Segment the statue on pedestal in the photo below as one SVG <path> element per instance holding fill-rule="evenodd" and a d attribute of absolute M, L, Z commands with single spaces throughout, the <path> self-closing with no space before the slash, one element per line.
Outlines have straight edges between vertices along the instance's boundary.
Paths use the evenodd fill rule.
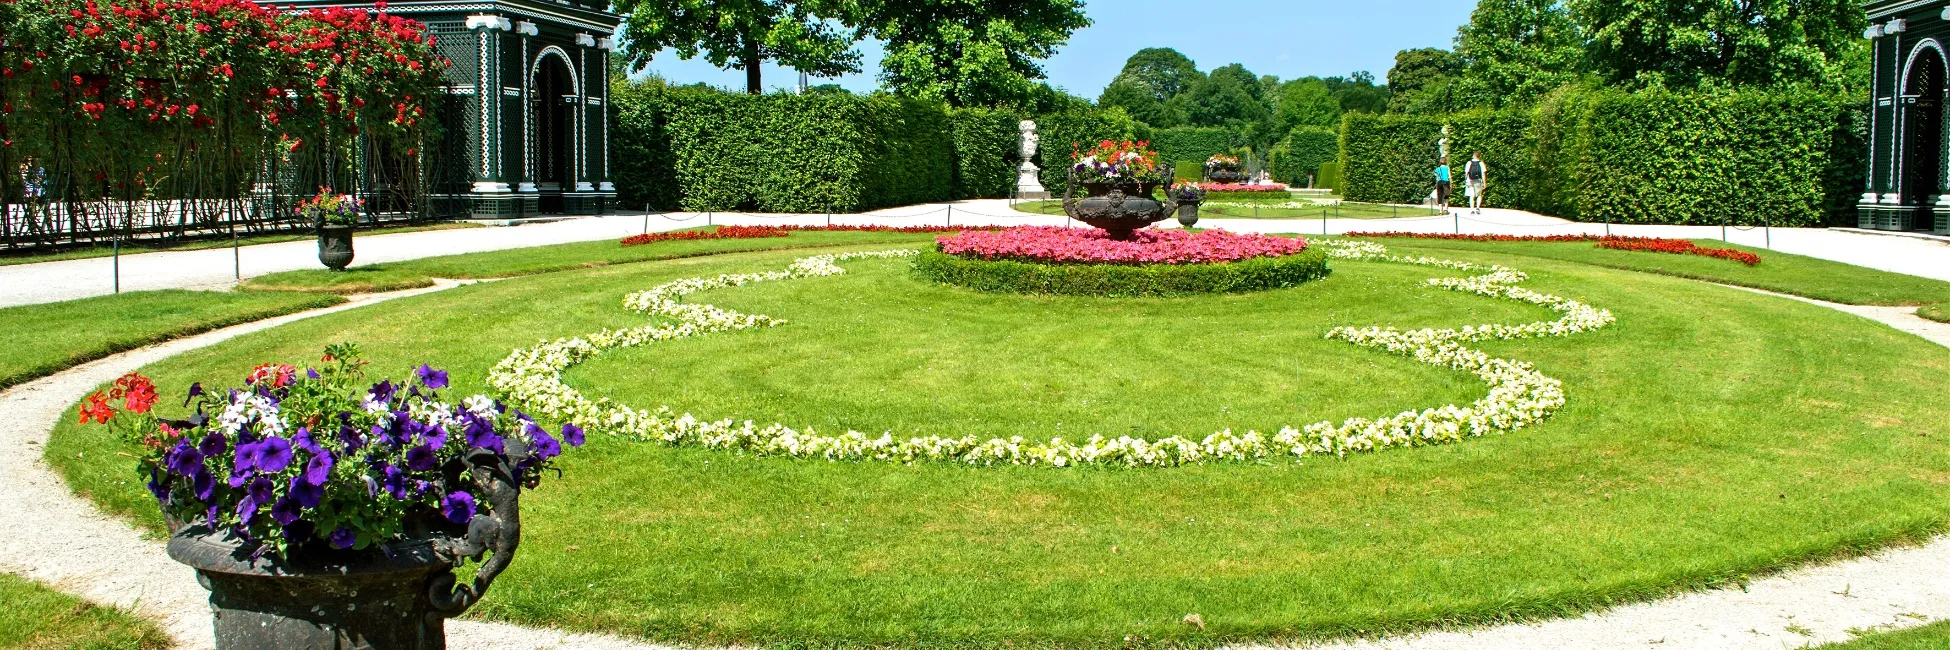
<path fill-rule="evenodd" d="M 1041 184 L 1039 178 L 1040 169 L 1032 162 L 1038 149 L 1039 137 L 1036 131 L 1037 125 L 1031 120 L 1022 120 L 1019 125 L 1021 136 L 1020 152 L 1023 160 L 1019 168 L 1019 176 L 1017 186 L 1017 197 L 1024 199 L 1050 199 L 1050 194 Z"/>

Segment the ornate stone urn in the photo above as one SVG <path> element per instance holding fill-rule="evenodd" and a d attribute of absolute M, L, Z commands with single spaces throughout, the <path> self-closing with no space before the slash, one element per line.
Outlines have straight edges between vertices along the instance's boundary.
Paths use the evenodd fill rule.
<path fill-rule="evenodd" d="M 1239 162 L 1218 162 L 1209 164 L 1206 169 L 1207 180 L 1219 183 L 1235 184 L 1244 182 L 1248 179 L 1248 175 L 1242 171 Z"/>
<path fill-rule="evenodd" d="M 433 515 L 408 522 L 409 539 L 363 550 L 338 550 L 315 544 L 293 548 L 286 559 L 254 552 L 256 546 L 226 530 L 214 532 L 202 525 L 182 527 L 171 536 L 166 549 L 171 558 L 197 570 L 199 583 L 211 592 L 216 650 L 445 650 L 444 619 L 460 615 L 477 602 L 514 557 L 520 534 L 518 506 L 519 489 L 511 469 L 528 455 L 519 440 L 510 437 L 508 463 L 481 449 L 470 455 L 467 470 L 454 470 L 454 481 L 471 474 L 471 488 L 486 496 L 493 509 L 462 528 Z M 491 551 L 469 585 L 458 585 L 453 569 L 467 559 L 478 560 Z"/>
<path fill-rule="evenodd" d="M 342 271 L 354 260 L 353 239 L 353 227 L 348 225 L 321 224 L 317 227 L 318 237 L 318 257 L 321 263 L 333 271 Z"/>
<path fill-rule="evenodd" d="M 1063 201 L 1065 213 L 1072 218 L 1103 230 L 1114 240 L 1133 240 L 1135 231 L 1170 217 L 1178 209 L 1178 204 L 1168 196 L 1162 202 L 1154 198 L 1157 188 L 1165 183 L 1161 181 L 1093 182 L 1078 182 L 1072 170 Z M 1083 198 L 1075 196 L 1077 186 L 1082 186 L 1086 194 Z"/>

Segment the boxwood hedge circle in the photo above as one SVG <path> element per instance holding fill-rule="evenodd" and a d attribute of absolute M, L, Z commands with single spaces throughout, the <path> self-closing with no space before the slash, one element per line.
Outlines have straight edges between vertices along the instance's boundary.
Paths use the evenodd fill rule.
<path fill-rule="evenodd" d="M 1294 254 L 1275 257 L 1259 257 L 1231 263 L 1173 265 L 1169 264 L 1126 265 L 1114 264 L 1051 264 L 1004 260 L 983 260 L 948 254 L 936 250 L 924 251 L 915 257 L 911 267 L 916 278 L 988 292 L 1122 297 L 1156 297 L 1214 293 L 1238 293 L 1291 287 L 1327 276 L 1331 272 L 1325 253 L 1316 248 Z"/>

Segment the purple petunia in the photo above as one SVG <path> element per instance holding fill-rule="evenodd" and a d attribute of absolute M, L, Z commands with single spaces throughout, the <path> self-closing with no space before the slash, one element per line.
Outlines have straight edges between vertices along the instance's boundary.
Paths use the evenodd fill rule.
<path fill-rule="evenodd" d="M 276 472 L 281 471 L 290 464 L 293 455 L 290 443 L 281 437 L 273 435 L 267 437 L 254 446 L 255 451 L 251 463 L 257 470 L 265 472 Z"/>
<path fill-rule="evenodd" d="M 537 425 L 530 423 L 525 427 L 531 441 L 531 449 L 539 459 L 546 459 L 555 457 L 560 455 L 562 451 L 560 443 L 550 436 L 547 432 Z"/>
<path fill-rule="evenodd" d="M 329 537 L 328 541 L 334 548 L 343 549 L 349 549 L 356 545 L 357 539 L 357 535 L 350 528 L 341 527 L 333 531 Z"/>
<path fill-rule="evenodd" d="M 376 402 L 385 403 L 390 403 L 394 397 L 397 387 L 388 380 L 384 380 L 372 386 L 368 394 L 369 399 Z"/>
<path fill-rule="evenodd" d="M 302 427 L 291 437 L 291 444 L 295 447 L 308 453 L 313 454 L 321 453 L 324 449 L 314 441 L 309 427 Z"/>
<path fill-rule="evenodd" d="M 442 512 L 450 522 L 461 524 L 467 523 L 472 520 L 476 512 L 476 503 L 474 497 L 466 491 L 456 491 L 447 495 L 442 506 Z"/>
<path fill-rule="evenodd" d="M 430 446 L 423 444 L 408 450 L 405 457 L 407 468 L 414 471 L 431 471 L 438 466 L 437 456 Z"/>
<path fill-rule="evenodd" d="M 282 526 L 289 526 L 301 518 L 301 506 L 297 500 L 292 497 L 280 498 L 272 507 L 270 513 L 274 522 Z"/>
<path fill-rule="evenodd" d="M 317 485 L 306 482 L 302 476 L 298 477 L 293 477 L 289 483 L 289 499 L 294 500 L 301 506 L 305 508 L 313 508 L 317 507 L 322 498 L 324 490 L 322 485 Z"/>
<path fill-rule="evenodd" d="M 184 405 L 184 406 L 188 406 L 191 401 L 204 394 L 204 390 L 201 386 L 199 382 L 192 384 L 188 391 Z"/>
<path fill-rule="evenodd" d="M 580 447 L 585 441 L 584 430 L 571 423 L 565 423 L 561 429 L 561 439 L 572 447 Z"/>
<path fill-rule="evenodd" d="M 347 451 L 355 451 L 363 447 L 365 443 L 365 437 L 361 434 L 357 428 L 349 424 L 341 424 L 338 434 L 341 441 L 346 447 Z"/>
<path fill-rule="evenodd" d="M 404 472 L 397 467 L 388 465 L 381 466 L 382 483 L 385 490 L 396 499 L 404 500 L 408 496 L 406 490 Z"/>
<path fill-rule="evenodd" d="M 178 475 L 191 476 L 194 472 L 203 468 L 204 454 L 195 447 L 191 446 L 187 439 L 179 440 L 175 447 L 165 454 L 165 464 L 170 471 Z"/>
<path fill-rule="evenodd" d="M 227 438 L 220 432 L 212 432 L 204 437 L 200 443 L 198 449 L 205 457 L 216 457 L 224 453 L 227 449 Z"/>
<path fill-rule="evenodd" d="M 443 425 L 435 424 L 422 429 L 421 434 L 426 443 L 436 450 L 444 447 L 448 434 Z"/>
<path fill-rule="evenodd" d="M 417 369 L 416 374 L 422 385 L 430 389 L 445 389 L 449 384 L 447 372 L 434 369 L 424 364 Z"/>
<path fill-rule="evenodd" d="M 199 465 L 190 477 L 193 493 L 199 501 L 209 501 L 214 493 L 215 483 L 215 478 L 209 471 Z"/>
<path fill-rule="evenodd" d="M 300 478 L 310 485 L 323 486 L 330 477 L 331 471 L 335 465 L 335 460 L 329 452 L 323 449 L 319 449 L 309 458 L 305 469 Z"/>
<path fill-rule="evenodd" d="M 496 453 L 503 453 L 504 444 L 502 438 L 494 432 L 492 424 L 485 420 L 475 419 L 468 422 L 465 433 L 469 447 L 490 449 Z"/>

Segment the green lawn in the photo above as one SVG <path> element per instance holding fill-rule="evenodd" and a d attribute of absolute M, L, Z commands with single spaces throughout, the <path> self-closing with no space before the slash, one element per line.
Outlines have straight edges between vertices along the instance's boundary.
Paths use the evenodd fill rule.
<path fill-rule="evenodd" d="M 1508 436 L 1346 458 L 1143 470 L 957 467 L 762 458 L 601 438 L 564 459 L 564 477 L 525 495 L 523 553 L 474 616 L 691 643 L 962 647 L 1193 645 L 1392 631 L 1586 611 L 1941 532 L 1950 491 L 1950 352 L 1908 334 L 1817 306 L 1674 278 L 1527 254 L 1435 248 L 1395 239 L 1397 252 L 1511 264 L 1532 274 L 1528 287 L 1613 309 L 1616 325 L 1570 337 L 1479 344 L 1492 355 L 1527 360 L 1565 384 L 1570 403 L 1544 424 Z M 1339 261 L 1332 277 L 1294 289 L 1234 296 L 1128 300 L 991 295 L 918 283 L 898 261 L 859 261 L 847 275 L 709 291 L 687 299 L 790 319 L 785 327 L 712 335 L 605 354 L 571 371 L 569 381 L 588 393 L 715 416 L 892 431 L 1015 431 L 1025 436 L 1214 431 L 1390 412 L 1480 396 L 1475 380 L 1319 338 L 1328 325 L 1436 326 L 1540 320 L 1546 311 L 1420 285 L 1439 270 Z M 302 321 L 180 356 L 147 369 L 171 395 L 194 381 L 234 381 L 260 361 L 313 359 L 324 342 L 354 340 L 396 378 L 421 361 L 451 369 L 456 391 L 479 391 L 487 369 L 517 346 L 645 322 L 620 307 L 624 294 L 677 278 L 780 268 L 805 252 L 771 251 L 577 270 L 464 287 Z M 65 420 L 45 455 L 78 491 L 152 529 L 161 521 L 111 434 Z M 1179 622 L 1193 612 L 1205 620 L 1204 632 Z"/>
<path fill-rule="evenodd" d="M 106 244 L 97 244 L 55 251 L 23 254 L 0 253 L 0 266 L 77 259 L 108 257 L 115 254 L 114 247 Z M 124 255 L 169 251 L 203 250 L 232 247 L 233 243 L 228 237 L 174 242 L 148 241 L 124 243 L 120 252 Z M 460 223 L 435 223 L 421 225 L 388 227 L 360 230 L 358 234 L 364 236 L 436 230 L 482 227 L 476 224 Z M 240 237 L 236 244 L 243 246 L 315 239 L 315 235 L 307 232 L 280 233 Z"/>
<path fill-rule="evenodd" d="M 0 330 L 17 334 L 8 345 L 0 347 L 0 389 L 99 358 L 145 345 L 231 325 L 343 302 L 342 297 L 242 291 L 228 292 L 161 290 L 118 294 L 47 304 L 0 308 Z"/>
<path fill-rule="evenodd" d="M 457 279 L 503 278 L 591 267 L 766 249 L 875 243 L 932 241 L 932 235 L 841 231 L 837 232 L 796 232 L 784 238 L 669 241 L 630 247 L 621 246 L 616 239 L 437 257 L 353 267 L 341 273 L 322 269 L 281 272 L 248 279 L 246 288 L 270 291 L 303 291 L 351 294 L 431 286 L 434 278 Z"/>
<path fill-rule="evenodd" d="M 1860 267 L 1826 260 L 1706 239 L 1693 240 L 1702 247 L 1738 249 L 1761 255 L 1762 264 L 1751 266 L 1703 256 L 1602 249 L 1589 242 L 1480 242 L 1453 240 L 1375 238 L 1387 246 L 1410 246 L 1447 251 L 1493 251 L 1504 254 L 1566 261 L 1730 284 L 1848 304 L 1879 305 L 1927 305 L 1950 302 L 1950 284 L 1942 281 Z"/>
<path fill-rule="evenodd" d="M 1866 635 L 1851 641 L 1820 646 L 1821 650 L 1942 650 L 1950 647 L 1950 620 L 1901 631 L 1880 633 Z"/>
<path fill-rule="evenodd" d="M 172 643 L 154 624 L 117 609 L 99 607 L 10 574 L 0 573 L 0 618 L 0 650 L 161 650 L 171 647 Z"/>
<path fill-rule="evenodd" d="M 1924 318 L 1935 321 L 1940 322 L 1950 323 L 1950 304 L 1938 303 L 1940 304 L 1925 305 L 1918 309 L 1918 315 Z"/>
<path fill-rule="evenodd" d="M 1417 206 L 1394 206 L 1379 204 L 1344 202 L 1333 205 L 1311 205 L 1309 201 L 1285 199 L 1273 205 L 1264 205 L 1267 201 L 1225 199 L 1200 205 L 1200 218 L 1320 219 L 1324 212 L 1328 218 L 1378 219 L 1440 216 L 1448 213 Z M 1029 201 L 1016 204 L 1017 211 L 1035 214 L 1063 215 L 1061 201 Z"/>

